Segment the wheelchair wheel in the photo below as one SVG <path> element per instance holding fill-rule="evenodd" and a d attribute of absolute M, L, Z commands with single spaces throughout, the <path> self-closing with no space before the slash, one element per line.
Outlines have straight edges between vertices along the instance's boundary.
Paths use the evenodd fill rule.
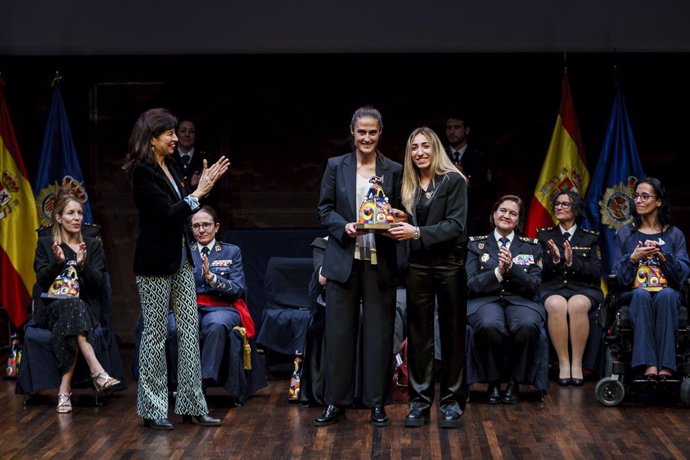
<path fill-rule="evenodd" d="M 596 399 L 603 405 L 611 407 L 615 406 L 621 403 L 625 396 L 625 388 L 622 382 L 620 382 L 616 377 L 605 377 L 598 382 L 595 388 Z"/>
<path fill-rule="evenodd" d="M 686 406 L 690 406 L 690 378 L 684 377 L 682 382 L 680 386 L 680 398 L 682 403 Z"/>

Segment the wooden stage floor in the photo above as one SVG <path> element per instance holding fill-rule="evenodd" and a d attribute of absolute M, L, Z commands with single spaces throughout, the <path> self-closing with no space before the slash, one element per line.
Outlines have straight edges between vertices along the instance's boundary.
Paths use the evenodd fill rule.
<path fill-rule="evenodd" d="M 527 395 L 515 406 L 489 406 L 483 402 L 481 392 L 474 390 L 460 430 L 444 430 L 437 427 L 435 413 L 429 426 L 415 429 L 402 427 L 407 406 L 399 404 L 387 406 L 392 425 L 375 429 L 368 421 L 368 409 L 349 409 L 346 421 L 329 427 L 315 428 L 311 422 L 323 409 L 302 407 L 287 401 L 287 377 L 272 377 L 270 385 L 237 409 L 220 389 L 209 389 L 208 400 L 211 414 L 223 418 L 223 427 L 209 428 L 179 424 L 170 433 L 145 429 L 135 411 L 136 382 L 131 380 L 129 389 L 111 396 L 102 407 L 93 407 L 93 390 L 75 390 L 73 414 L 59 415 L 55 412 L 56 392 L 42 392 L 25 408 L 22 396 L 14 395 L 14 381 L 0 381 L 0 459 L 88 459 L 221 458 L 225 459 L 358 458 L 409 459 L 448 458 L 498 459 L 571 458 L 577 459 L 620 458 L 690 458 L 690 409 L 674 402 L 650 405 L 627 401 L 615 408 L 602 407 L 593 395 L 594 383 L 589 381 L 581 388 L 550 386 L 544 402 Z M 171 419 L 177 424 L 182 418 L 171 413 Z"/>

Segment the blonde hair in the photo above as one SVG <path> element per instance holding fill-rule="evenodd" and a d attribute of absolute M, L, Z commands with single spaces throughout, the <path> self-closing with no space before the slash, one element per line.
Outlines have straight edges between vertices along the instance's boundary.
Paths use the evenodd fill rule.
<path fill-rule="evenodd" d="M 411 150 L 413 141 L 416 136 L 420 134 L 424 135 L 430 144 L 432 153 L 430 157 L 430 167 L 432 182 L 436 176 L 444 176 L 448 174 L 459 174 L 466 183 L 468 178 L 452 163 L 445 150 L 437 134 L 431 129 L 427 127 L 419 127 L 412 131 L 407 141 L 404 162 L 404 170 L 402 184 L 402 201 L 403 205 L 409 214 L 414 214 L 415 210 L 415 199 L 421 187 L 421 179 L 419 171 L 412 159 Z"/>
<path fill-rule="evenodd" d="M 70 189 L 66 188 L 62 188 L 56 193 L 53 211 L 51 216 L 52 224 L 52 230 L 53 240 L 59 244 L 63 244 L 62 231 L 62 225 L 57 220 L 57 216 L 61 215 L 67 205 L 71 202 L 75 202 L 79 203 L 83 211 L 83 201 Z M 78 242 L 83 242 L 83 235 L 80 229 L 78 236 Z"/>

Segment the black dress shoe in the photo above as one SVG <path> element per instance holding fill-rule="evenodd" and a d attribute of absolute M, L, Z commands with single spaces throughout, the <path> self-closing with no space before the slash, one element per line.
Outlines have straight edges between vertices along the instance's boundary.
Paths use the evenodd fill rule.
<path fill-rule="evenodd" d="M 487 396 L 487 404 L 498 404 L 502 402 L 502 396 L 499 385 L 498 383 L 491 383 L 488 385 Z"/>
<path fill-rule="evenodd" d="M 316 418 L 313 422 L 315 426 L 325 426 L 333 424 L 338 422 L 341 418 L 345 419 L 345 409 L 334 405 L 329 405 L 325 410 L 322 415 Z"/>
<path fill-rule="evenodd" d="M 442 428 L 459 428 L 461 425 L 461 420 L 463 412 L 457 404 L 451 404 L 440 408 L 439 427 Z"/>
<path fill-rule="evenodd" d="M 502 402 L 506 404 L 516 404 L 519 400 L 519 383 L 515 382 L 516 381 L 511 380 L 508 385 L 506 391 L 503 396 Z"/>
<path fill-rule="evenodd" d="M 221 426 L 221 419 L 214 418 L 207 414 L 204 415 L 196 416 L 187 415 L 183 415 L 183 423 L 192 423 L 192 418 L 196 419 L 197 423 L 202 426 L 206 426 L 210 427 Z"/>
<path fill-rule="evenodd" d="M 570 384 L 573 386 L 583 386 L 584 384 L 584 379 L 582 378 L 571 378 L 570 380 Z"/>
<path fill-rule="evenodd" d="M 559 378 L 557 382 L 559 386 L 568 386 L 572 384 L 574 379 L 568 378 Z"/>
<path fill-rule="evenodd" d="M 144 418 L 144 426 L 150 428 L 158 430 L 172 430 L 174 427 L 173 423 L 169 419 L 165 418 L 157 419 L 150 419 Z"/>
<path fill-rule="evenodd" d="M 389 423 L 389 419 L 385 411 L 384 406 L 375 406 L 371 408 L 371 421 L 374 426 L 379 427 L 387 426 Z"/>
<path fill-rule="evenodd" d="M 409 411 L 405 418 L 404 427 L 420 427 L 425 425 L 429 422 L 430 416 L 430 412 L 428 408 L 424 409 L 420 407 L 416 406 L 412 406 Z"/>

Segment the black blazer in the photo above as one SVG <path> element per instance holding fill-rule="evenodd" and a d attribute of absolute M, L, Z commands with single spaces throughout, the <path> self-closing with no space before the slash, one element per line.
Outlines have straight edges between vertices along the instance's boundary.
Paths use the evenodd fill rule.
<path fill-rule="evenodd" d="M 423 226 L 418 223 L 415 215 L 408 216 L 408 220 L 414 225 L 420 227 L 421 238 L 417 242 L 413 241 L 411 247 L 412 252 L 423 251 L 426 256 L 442 256 L 447 254 L 457 246 L 464 247 L 467 241 L 467 184 L 460 174 L 454 173 L 450 173 L 435 178 L 435 187 L 434 195 L 429 206 L 426 222 Z"/>
<path fill-rule="evenodd" d="M 558 294 L 558 290 L 565 288 L 572 288 L 592 298 L 600 303 L 605 299 L 600 288 L 601 278 L 601 259 L 598 238 L 598 233 L 590 230 L 582 229 L 579 225 L 570 239 L 573 256 L 573 262 L 571 267 L 567 267 L 564 260 L 563 237 L 559 226 L 537 229 L 537 237 L 542 247 L 544 254 L 544 269 L 542 275 L 541 297 L 544 301 L 549 295 Z M 560 251 L 561 259 L 558 264 L 554 264 L 552 254 L 548 242 L 550 238 L 554 240 Z"/>
<path fill-rule="evenodd" d="M 541 283 L 542 259 L 542 250 L 536 239 L 528 238 L 516 235 L 509 248 L 514 260 L 513 267 L 503 277 L 503 281 L 499 283 L 494 272 L 499 263 L 498 258 L 499 247 L 492 231 L 489 235 L 477 237 L 471 237 L 468 246 L 467 272 L 468 288 L 468 316 L 477 312 L 483 305 L 500 301 L 508 304 L 524 306 L 538 312 L 544 320 L 546 318 L 544 305 L 538 301 L 538 293 Z M 524 265 L 517 263 L 516 258 L 523 261 Z"/>
<path fill-rule="evenodd" d="M 350 276 L 354 259 L 355 239 L 348 236 L 345 232 L 345 224 L 356 221 L 359 205 L 356 201 L 356 172 L 357 162 L 355 152 L 329 159 L 322 179 L 318 209 L 318 215 L 321 223 L 329 235 L 325 253 L 322 275 L 329 279 L 344 283 Z M 379 284 L 383 289 L 397 285 L 397 269 L 396 240 L 379 234 L 375 236 L 378 263 L 377 268 Z M 383 178 L 383 190 L 393 208 L 401 209 L 401 197 L 402 165 L 377 154 L 376 174 Z"/>
<path fill-rule="evenodd" d="M 177 194 L 162 168 L 157 164 L 136 163 L 132 171 L 131 182 L 135 204 L 139 212 L 139 234 L 136 246 L 134 262 L 134 271 L 135 275 L 166 276 L 174 274 L 180 267 L 184 249 L 188 262 L 194 266 L 189 249 L 189 237 L 185 219 L 194 212 L 184 198 L 189 192 L 173 160 L 167 156 L 166 164 L 183 198 Z"/>
<path fill-rule="evenodd" d="M 86 244 L 86 259 L 83 270 L 77 269 L 79 279 L 80 293 L 80 299 L 86 303 L 92 310 L 97 318 L 101 320 L 101 308 L 100 301 L 103 289 L 103 279 L 105 272 L 105 254 L 100 240 L 86 236 L 84 240 Z M 34 316 L 38 316 L 44 305 L 40 294 L 47 293 L 54 280 L 64 269 L 66 264 L 58 262 L 52 250 L 53 239 L 51 235 L 39 238 L 35 254 L 34 267 L 36 274 L 36 284 L 34 288 Z M 67 255 L 67 245 L 63 245 L 63 250 Z"/>

